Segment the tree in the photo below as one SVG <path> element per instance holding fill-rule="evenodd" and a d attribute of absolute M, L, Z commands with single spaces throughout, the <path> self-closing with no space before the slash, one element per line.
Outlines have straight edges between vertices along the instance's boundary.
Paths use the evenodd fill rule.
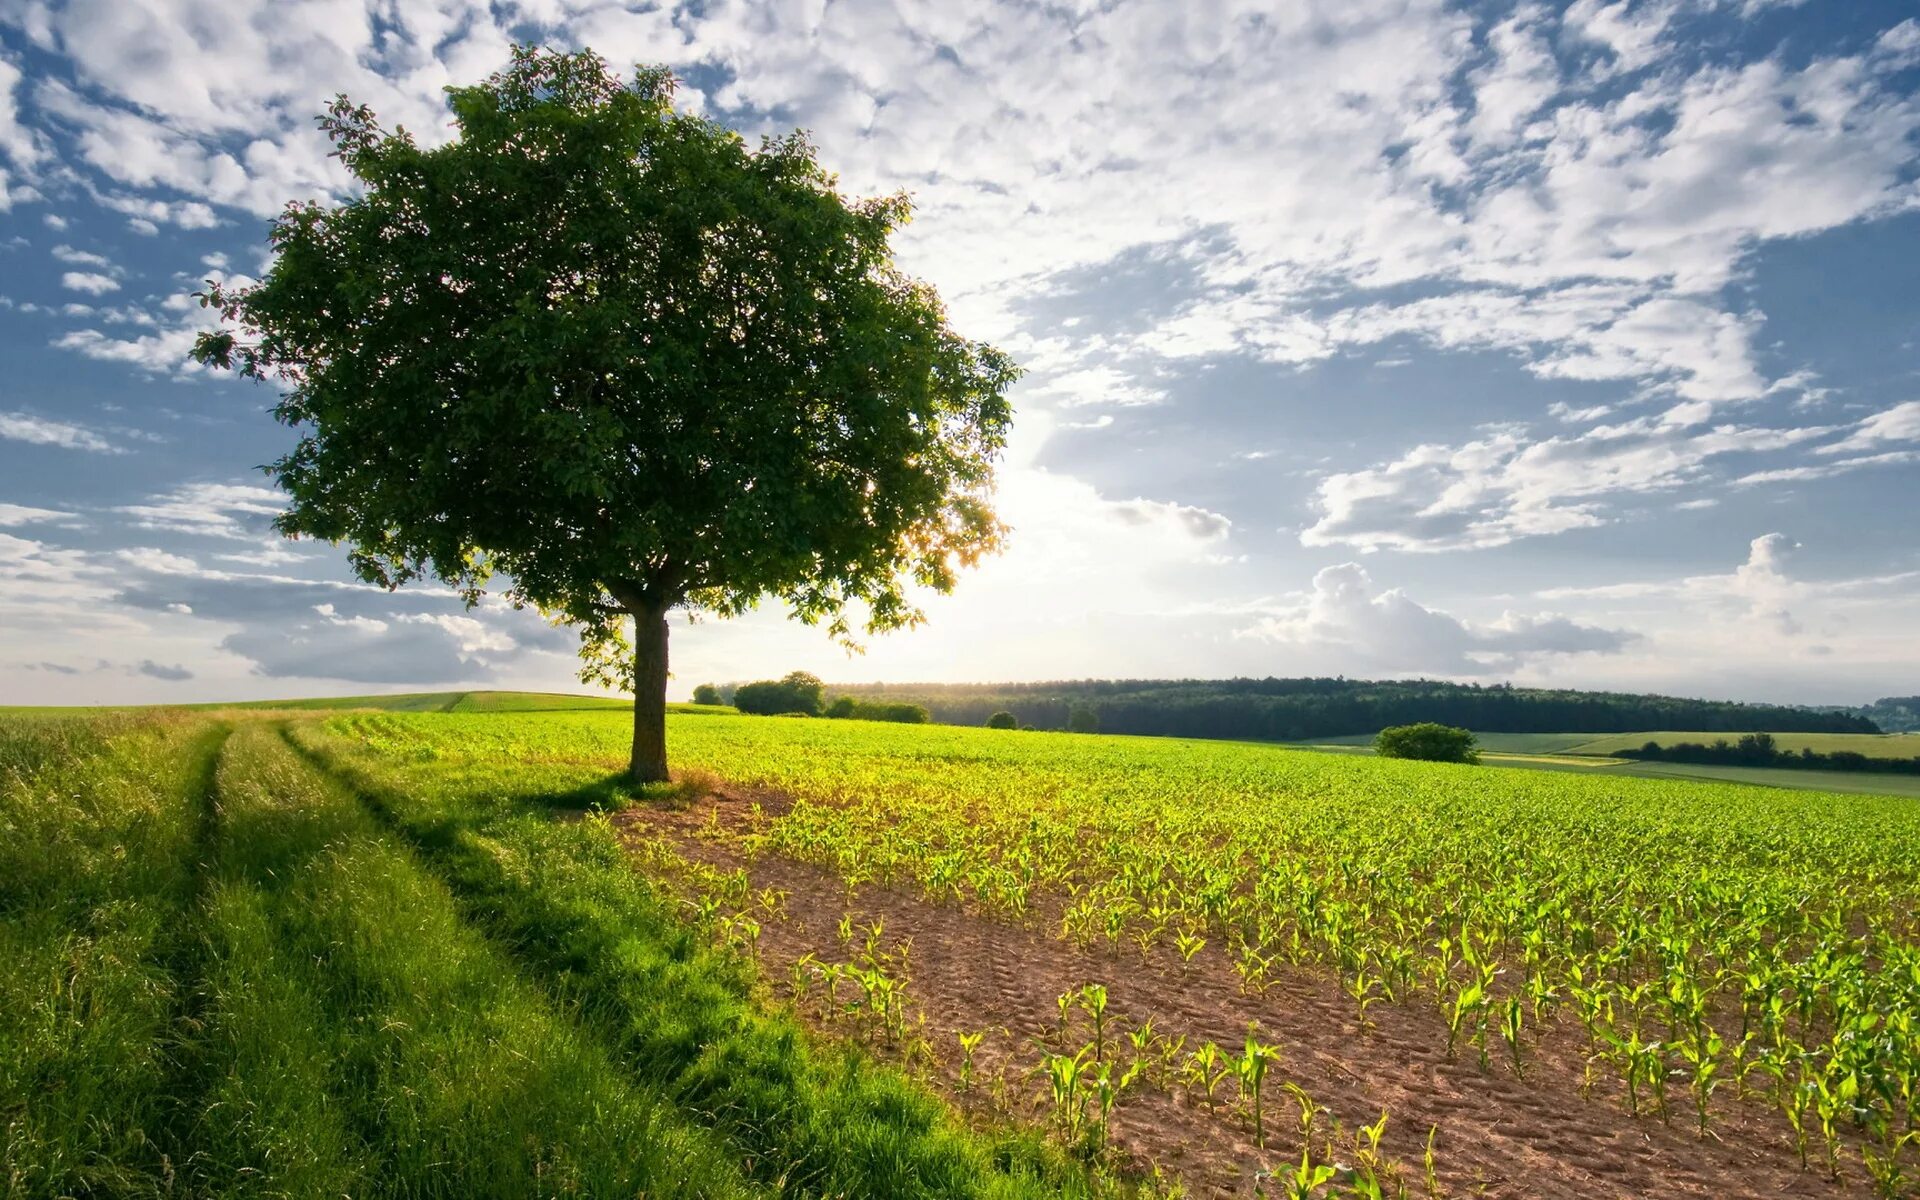
<path fill-rule="evenodd" d="M 829 718 L 838 719 L 847 719 L 855 717 L 858 704 L 854 697 L 843 695 L 836 698 L 826 709 L 824 715 Z"/>
<path fill-rule="evenodd" d="M 794 671 L 778 681 L 761 681 L 742 685 L 735 691 L 734 704 L 743 714 L 774 715 L 794 713 L 812 716 L 823 715 L 824 685 L 818 677 L 806 672 Z"/>
<path fill-rule="evenodd" d="M 1004 709 L 991 714 L 986 723 L 986 727 L 992 729 L 1012 730 L 1018 728 L 1018 721 L 1014 714 Z"/>
<path fill-rule="evenodd" d="M 1005 393 L 1019 372 L 1004 353 L 954 332 L 934 290 L 895 267 L 888 239 L 910 214 L 906 197 L 844 198 L 801 133 L 748 145 L 732 130 L 673 108 L 674 79 L 665 69 L 642 69 L 626 84 L 596 56 L 518 48 L 505 71 L 449 94 L 458 137 L 431 150 L 341 96 L 320 121 L 360 193 L 342 205 L 290 204 L 270 230 L 277 260 L 259 285 L 230 289 L 211 282 L 202 298 L 224 321 L 193 348 L 199 362 L 285 387 L 273 414 L 302 436 L 269 470 L 290 497 L 279 532 L 350 544 L 349 561 L 361 578 L 390 588 L 434 576 L 475 604 L 496 577 L 506 599 L 579 627 L 587 680 L 630 686 L 635 697 L 631 773 L 637 783 L 667 778 L 664 722 L 669 612 L 736 615 L 770 595 L 841 640 L 918 623 L 912 587 L 943 591 L 1004 535 L 989 500 L 1011 413 Z"/>
<path fill-rule="evenodd" d="M 719 706 L 723 703 L 721 695 L 717 687 L 711 684 L 700 684 L 693 689 L 692 702 L 697 705 Z"/>
<path fill-rule="evenodd" d="M 1475 763 L 1479 761 L 1475 735 L 1466 729 L 1446 726 L 1431 721 L 1382 729 L 1376 737 L 1375 752 L 1380 757 L 1442 762 Z"/>
<path fill-rule="evenodd" d="M 1098 733 L 1100 726 L 1098 712 L 1090 705 L 1083 702 L 1076 702 L 1070 707 L 1068 717 L 1068 730 L 1078 733 Z"/>

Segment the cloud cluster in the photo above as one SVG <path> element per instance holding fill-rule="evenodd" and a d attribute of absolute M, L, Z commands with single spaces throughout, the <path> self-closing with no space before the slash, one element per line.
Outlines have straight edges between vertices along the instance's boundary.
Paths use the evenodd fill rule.
<path fill-rule="evenodd" d="M 1499 546 L 1519 539 L 1597 526 L 1607 522 L 1605 502 L 1627 496 L 1670 491 L 1702 479 L 1709 464 L 1727 456 L 1756 454 L 1801 445 L 1832 433 L 1832 427 L 1776 428 L 1695 424 L 1696 413 L 1679 410 L 1594 427 L 1581 433 L 1535 438 L 1524 432 L 1502 432 L 1458 445 L 1421 445 L 1389 464 L 1330 474 L 1319 482 L 1315 502 L 1320 517 L 1300 535 L 1304 545 L 1428 551 Z"/>
<path fill-rule="evenodd" d="M 0 438 L 24 443 L 100 453 L 115 453 L 120 449 L 98 432 L 75 423 L 57 420 L 19 411 L 0 411 Z"/>
<path fill-rule="evenodd" d="M 1460 676 L 1508 672 L 1547 656 L 1587 653 L 1620 653 L 1634 638 L 1629 632 L 1579 623 L 1561 615 L 1506 613 L 1496 622 L 1478 626 L 1423 605 L 1398 588 L 1376 593 L 1368 570 L 1352 562 L 1320 569 L 1307 593 L 1292 603 L 1276 606 L 1241 632 L 1243 636 L 1292 646 L 1352 666 L 1346 669 L 1394 674 L 1425 673 Z"/>

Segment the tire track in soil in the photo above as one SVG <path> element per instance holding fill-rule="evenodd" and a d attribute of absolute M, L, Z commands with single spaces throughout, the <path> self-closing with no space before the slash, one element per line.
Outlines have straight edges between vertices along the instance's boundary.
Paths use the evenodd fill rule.
<path fill-rule="evenodd" d="M 1293 1081 L 1338 1119 L 1347 1147 L 1358 1127 L 1390 1113 L 1383 1149 L 1403 1165 L 1410 1195 L 1425 1195 L 1423 1160 L 1428 1130 L 1433 1126 L 1437 1173 L 1444 1196 L 1518 1200 L 1857 1196 L 1870 1194 L 1857 1167 L 1839 1182 L 1801 1168 L 1783 1119 L 1761 1103 L 1734 1101 L 1729 1087 L 1717 1095 L 1710 1136 L 1695 1138 L 1687 1096 L 1673 1093 L 1673 1124 L 1627 1114 L 1620 1082 L 1607 1078 L 1582 1097 L 1584 1033 L 1564 1022 L 1535 1029 L 1524 1080 L 1497 1054 L 1484 1074 L 1471 1047 L 1448 1060 L 1445 1023 L 1430 1003 L 1373 1004 L 1364 1034 L 1336 977 L 1321 968 L 1284 968 L 1263 994 L 1243 995 L 1230 959 L 1211 944 L 1185 970 L 1172 950 L 1083 949 L 1053 935 L 1058 916 L 1042 911 L 1020 925 L 955 904 L 930 902 L 911 889 L 865 886 L 851 904 L 837 875 L 771 854 L 751 861 L 701 832 L 715 816 L 724 831 L 745 831 L 755 803 L 771 818 L 785 810 L 785 797 L 725 787 L 682 810 L 636 807 L 613 817 L 624 837 L 667 834 L 688 859 L 727 869 L 745 866 L 755 887 L 787 891 L 787 917 L 762 921 L 760 951 L 766 976 L 783 993 L 789 967 L 806 953 L 831 962 L 854 957 L 838 943 L 841 915 L 883 922 L 886 946 L 912 941 L 910 994 L 924 1018 L 951 1092 L 958 1065 L 957 1031 L 991 1030 L 975 1054 L 976 1076 L 987 1085 L 952 1097 L 970 1110 L 985 1108 L 995 1078 L 1004 1082 L 1004 1106 L 1025 1120 L 1046 1121 L 1044 1087 L 1029 1074 L 1039 1061 L 1037 1042 L 1057 1032 L 1057 995 L 1090 982 L 1105 985 L 1121 1062 L 1131 1061 L 1122 1031 L 1151 1016 L 1157 1032 L 1236 1051 L 1254 1021 L 1264 1042 L 1279 1042 L 1283 1059 L 1267 1076 L 1267 1151 L 1255 1148 L 1250 1124 L 1228 1113 L 1235 1083 L 1223 1081 L 1218 1114 L 1182 1093 L 1136 1087 L 1114 1109 L 1113 1139 L 1136 1168 L 1158 1167 L 1204 1197 L 1250 1196 L 1263 1167 L 1285 1171 L 1302 1150 L 1296 1107 L 1279 1084 Z M 802 1013 L 818 1027 L 818 1007 L 809 1000 Z"/>

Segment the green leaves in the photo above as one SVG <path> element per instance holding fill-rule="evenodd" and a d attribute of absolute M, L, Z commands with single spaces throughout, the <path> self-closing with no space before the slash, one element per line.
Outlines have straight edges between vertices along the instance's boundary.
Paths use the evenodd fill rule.
<path fill-rule="evenodd" d="M 360 192 L 341 206 L 290 205 L 270 233 L 279 257 L 261 284 L 231 292 L 211 283 L 202 300 L 224 319 L 193 348 L 199 362 L 287 387 L 275 414 L 301 437 L 269 470 L 291 497 L 281 532 L 347 543 L 359 576 L 388 588 L 431 575 L 474 600 L 499 577 L 511 602 L 532 605 L 582 629 L 589 677 L 618 677 L 628 613 L 683 608 L 734 616 L 770 595 L 843 637 L 916 623 L 913 588 L 943 589 L 1002 538 L 990 491 L 1012 413 L 1004 395 L 1019 372 L 1003 353 L 952 331 L 935 291 L 894 267 L 888 239 L 910 214 L 905 196 L 848 200 L 799 133 L 750 147 L 731 130 L 674 109 L 672 75 L 649 67 L 622 81 L 597 56 L 519 48 L 504 72 L 448 94 L 460 135 L 430 150 L 341 96 L 319 121 Z"/>

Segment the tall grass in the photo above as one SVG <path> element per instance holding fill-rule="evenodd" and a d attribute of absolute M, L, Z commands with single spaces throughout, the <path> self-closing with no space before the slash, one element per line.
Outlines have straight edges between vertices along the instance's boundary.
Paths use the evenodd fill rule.
<path fill-rule="evenodd" d="M 209 1067 L 204 1109 L 194 1140 L 197 1183 L 219 1195 L 579 1196 L 732 1196 L 748 1194 L 730 1148 L 617 1069 L 603 1048 L 517 975 L 514 964 L 462 919 L 446 889 L 378 828 L 354 799 L 315 775 L 268 727 L 241 728 L 221 762 L 217 878 L 208 898 L 208 1004 L 203 1049 Z"/>
<path fill-rule="evenodd" d="M 157 1194 L 170 1187 L 178 1152 L 168 1132 L 177 1116 L 175 1034 L 190 988 L 191 914 L 197 891 L 203 820 L 201 789 L 222 731 L 210 722 L 190 718 L 118 715 L 56 720 L 15 719 L 0 723 L 0 1167 L 6 1195 Z"/>

